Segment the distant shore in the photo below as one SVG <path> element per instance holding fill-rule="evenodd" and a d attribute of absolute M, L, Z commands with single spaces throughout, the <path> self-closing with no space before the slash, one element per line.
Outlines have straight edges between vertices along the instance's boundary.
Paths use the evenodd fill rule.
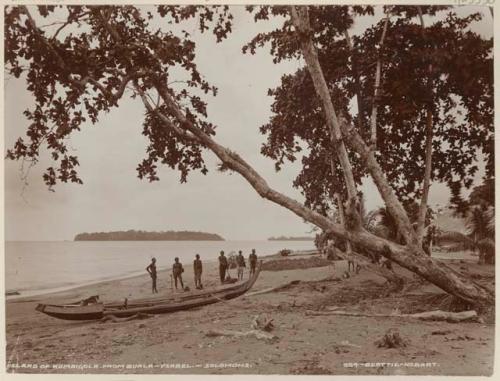
<path fill-rule="evenodd" d="M 218 234 L 202 232 L 188 231 L 169 231 L 155 232 L 145 231 L 130 230 L 126 231 L 99 232 L 85 233 L 79 233 L 74 237 L 74 241 L 224 241 L 225 239 Z"/>
<path fill-rule="evenodd" d="M 302 236 L 304 237 L 292 237 L 280 236 L 278 237 L 270 237 L 269 236 L 268 241 L 314 241 L 314 237 Z"/>

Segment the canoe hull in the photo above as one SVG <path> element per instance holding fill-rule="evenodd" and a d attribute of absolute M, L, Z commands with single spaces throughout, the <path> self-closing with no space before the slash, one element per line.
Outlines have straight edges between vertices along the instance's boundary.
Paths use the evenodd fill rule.
<path fill-rule="evenodd" d="M 91 320 L 99 320 L 106 316 L 125 317 L 129 317 L 139 313 L 154 314 L 160 314 L 176 312 L 204 306 L 216 303 L 220 301 L 233 299 L 246 293 L 254 284 L 260 272 L 261 265 L 260 263 L 254 275 L 246 282 L 238 285 L 214 291 L 205 291 L 195 294 L 168 298 L 146 299 L 135 301 L 129 301 L 126 306 L 122 303 L 112 303 L 104 304 L 99 302 L 86 305 L 81 305 L 77 303 L 68 305 L 37 304 L 36 310 L 55 318 L 66 320 L 80 321 Z"/>
<path fill-rule="evenodd" d="M 97 320 L 101 319 L 104 315 L 104 306 L 101 302 L 97 304 L 84 306 L 61 306 L 57 305 L 37 304 L 36 310 L 43 313 L 56 318 L 67 320 L 81 321 L 82 320 Z"/>

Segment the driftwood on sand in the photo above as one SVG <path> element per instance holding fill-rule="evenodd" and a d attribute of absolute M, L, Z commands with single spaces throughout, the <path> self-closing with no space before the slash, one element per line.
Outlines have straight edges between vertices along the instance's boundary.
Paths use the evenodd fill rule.
<path fill-rule="evenodd" d="M 222 336 L 238 338 L 244 338 L 253 337 L 260 340 L 271 341 L 276 340 L 277 336 L 258 330 L 253 329 L 248 331 L 221 330 L 215 329 L 211 329 L 205 333 L 205 336 L 210 337 L 215 337 Z"/>
<path fill-rule="evenodd" d="M 246 297 L 251 296 L 259 295 L 272 292 L 281 291 L 287 289 L 291 286 L 299 284 L 302 281 L 298 280 L 294 280 L 285 284 L 261 290 L 248 293 L 245 295 Z"/>
<path fill-rule="evenodd" d="M 431 311 L 413 314 L 408 316 L 422 320 L 444 321 L 453 322 L 472 321 L 477 319 L 478 317 L 477 313 L 474 310 L 458 312 L 450 312 L 438 310 L 435 311 Z"/>
<path fill-rule="evenodd" d="M 263 315 L 259 315 L 255 316 L 253 322 L 252 320 L 251 328 L 255 330 L 260 330 L 269 332 L 270 331 L 274 329 L 273 319 L 267 316 L 267 315 L 261 314 Z"/>
<path fill-rule="evenodd" d="M 423 312 L 414 314 L 368 314 L 360 312 L 336 311 L 316 311 L 308 310 L 305 315 L 312 316 L 343 316 L 366 317 L 381 317 L 404 318 L 409 318 L 432 321 L 445 321 L 454 323 L 468 321 L 475 321 L 478 317 L 476 311 L 449 312 L 440 310 Z"/>
<path fill-rule="evenodd" d="M 110 321 L 114 323 L 130 321 L 131 320 L 140 320 L 149 318 L 154 317 L 154 315 L 142 313 L 139 313 L 128 317 L 120 318 L 119 318 L 113 315 L 107 315 L 103 317 L 100 321 L 101 323 L 105 323 Z"/>
<path fill-rule="evenodd" d="M 251 330 L 245 331 L 225 330 L 215 329 L 211 329 L 205 333 L 205 336 L 210 337 L 217 337 L 221 336 L 239 338 L 244 338 L 253 337 L 257 339 L 271 342 L 277 340 L 278 337 L 269 333 L 268 332 L 274 329 L 273 319 L 266 314 L 262 314 L 254 317 L 254 318 L 251 324 Z"/>

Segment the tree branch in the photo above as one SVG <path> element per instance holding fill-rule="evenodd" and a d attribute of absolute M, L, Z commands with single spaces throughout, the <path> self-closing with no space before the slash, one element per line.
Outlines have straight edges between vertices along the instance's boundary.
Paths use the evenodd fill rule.
<path fill-rule="evenodd" d="M 493 293 L 455 272 L 451 271 L 449 267 L 424 255 L 420 255 L 422 250 L 413 245 L 402 246 L 374 235 L 361 228 L 353 232 L 344 230 L 340 225 L 334 223 L 328 218 L 310 209 L 293 199 L 272 189 L 258 173 L 236 153 L 218 144 L 210 136 L 189 120 L 168 92 L 166 84 L 157 82 L 155 86 L 166 105 L 184 129 L 192 133 L 224 163 L 230 168 L 241 174 L 257 192 L 262 197 L 284 207 L 313 224 L 336 237 L 348 240 L 360 247 L 379 254 L 416 273 L 445 290 L 461 298 L 474 304 L 482 303 L 489 304 L 493 303 L 494 299 Z M 404 210 L 392 192 L 372 152 L 354 129 L 348 129 L 344 122 L 339 124 L 336 118 L 329 121 L 333 124 L 334 119 L 341 132 L 353 145 L 362 157 L 373 176 L 380 191 L 389 201 L 399 224 L 406 229 L 408 224 L 410 230 L 406 232 L 410 238 L 414 233 Z M 109 23 L 107 28 L 113 36 L 117 36 Z M 331 112 L 333 107 L 330 100 Z M 339 131 L 338 137 L 342 136 Z"/>
<path fill-rule="evenodd" d="M 183 130 L 179 128 L 173 123 L 162 113 L 156 108 L 153 108 L 148 101 L 146 95 L 137 84 L 133 86 L 139 94 L 144 105 L 149 112 L 157 115 L 167 127 L 167 128 L 173 132 L 179 137 L 188 141 L 200 144 L 202 142 L 197 137 L 187 131 Z"/>
<path fill-rule="evenodd" d="M 425 166 L 424 177 L 422 185 L 422 193 L 417 220 L 416 233 L 419 245 L 422 246 L 425 224 L 428 207 L 428 196 L 431 182 L 432 164 L 432 157 L 433 121 L 433 115 L 430 100 L 426 112 L 426 120 L 425 133 L 426 137 L 425 158 Z M 428 92 L 430 97 L 432 89 L 432 63 L 430 63 L 428 67 Z M 422 30 L 422 36 L 424 36 L 425 30 L 425 26 L 422 11 L 420 6 L 417 7 Z"/>
<path fill-rule="evenodd" d="M 393 190 L 384 175 L 379 163 L 376 159 L 373 151 L 366 144 L 355 128 L 351 128 L 342 122 L 341 126 L 345 140 L 354 151 L 359 154 L 364 163 L 389 211 L 395 220 L 399 231 L 402 235 L 408 245 L 416 244 L 416 236 L 405 209 L 395 195 Z"/>
<path fill-rule="evenodd" d="M 121 98 L 129 82 L 134 79 L 137 78 L 146 73 L 145 71 L 140 71 L 129 74 L 123 75 L 122 81 L 121 81 L 117 90 L 115 93 L 107 89 L 99 82 L 93 77 L 89 75 L 80 80 L 77 80 L 69 76 L 70 81 L 75 84 L 84 89 L 89 82 L 102 93 L 112 105 L 117 105 L 117 101 Z"/>
<path fill-rule="evenodd" d="M 357 193 L 351 164 L 343 141 L 338 119 L 333 105 L 328 87 L 320 65 L 316 49 L 311 38 L 311 29 L 307 7 L 299 7 L 291 6 L 291 17 L 300 39 L 303 55 L 316 90 L 322 101 L 327 124 L 329 128 L 332 139 L 338 142 L 336 151 L 342 168 L 348 196 L 350 201 L 357 199 Z"/>
<path fill-rule="evenodd" d="M 93 77 L 89 75 L 79 80 L 72 78 L 71 70 L 57 51 L 53 46 L 52 43 L 45 38 L 40 31 L 40 29 L 35 22 L 26 6 L 20 6 L 21 11 L 27 16 L 28 22 L 35 32 L 37 36 L 56 58 L 57 64 L 62 71 L 68 73 L 67 78 L 70 83 L 84 90 L 86 86 L 89 82 L 102 92 L 105 97 L 109 100 L 111 104 L 116 105 L 118 100 L 120 99 L 124 92 L 128 83 L 134 78 L 141 75 L 141 70 L 135 73 L 124 75 L 116 93 L 106 89 L 106 88 Z"/>
<path fill-rule="evenodd" d="M 349 129 L 343 120 L 339 123 L 333 106 L 328 88 L 313 44 L 310 35 L 311 31 L 307 7 L 299 7 L 291 6 L 292 20 L 300 36 L 303 53 L 317 92 L 321 98 L 324 106 L 327 122 L 332 133 L 342 143 L 337 151 L 345 177 L 349 199 L 357 200 L 357 196 L 355 188 L 352 171 L 342 138 L 343 133 L 344 139 L 348 139 L 351 147 L 362 157 L 375 183 L 391 214 L 395 219 L 399 229 L 407 244 L 416 244 L 416 238 L 415 233 L 404 208 L 396 197 L 385 176 L 373 153 L 353 127 Z"/>
<path fill-rule="evenodd" d="M 350 53 L 351 53 L 352 67 L 355 89 L 356 98 L 358 109 L 358 119 L 357 117 L 358 124 L 358 128 L 361 132 L 364 124 L 363 121 L 365 113 L 364 104 L 362 101 L 360 79 L 358 63 L 355 53 L 351 38 L 347 29 L 344 32 L 344 36 L 346 40 Z"/>
<path fill-rule="evenodd" d="M 315 212 L 285 195 L 280 193 L 269 187 L 265 180 L 247 163 L 237 154 L 218 144 L 213 139 L 191 123 L 185 116 L 168 94 L 167 95 L 171 109 L 182 124 L 194 134 L 199 137 L 208 148 L 218 156 L 221 161 L 244 177 L 257 192 L 262 197 L 267 199 L 290 210 L 300 217 L 338 238 L 343 238 L 369 251 L 379 254 L 416 273 L 445 290 L 473 303 L 490 303 L 494 298 L 492 293 L 467 279 L 454 272 L 447 266 L 424 255 L 412 255 L 411 247 L 403 246 L 374 235 L 361 228 L 353 232 L 346 230 L 341 226 L 332 222 L 329 218 Z M 369 154 L 373 156 L 373 152 L 366 148 Z M 453 278 L 454 282 L 449 283 L 449 277 Z"/>
<path fill-rule="evenodd" d="M 422 194 L 419 208 L 416 231 L 419 244 L 422 245 L 425 223 L 428 207 L 428 197 L 431 181 L 430 181 L 432 169 L 432 155 L 433 123 L 433 118 L 432 111 L 427 109 L 426 128 L 425 169 L 422 190 Z"/>
<path fill-rule="evenodd" d="M 24 13 L 27 17 L 27 22 L 35 32 L 36 35 L 44 44 L 55 56 L 57 60 L 57 64 L 58 64 L 60 68 L 65 69 L 67 68 L 63 59 L 53 47 L 51 43 L 43 36 L 40 30 L 37 26 L 27 7 L 23 5 L 19 7 L 20 13 Z"/>
<path fill-rule="evenodd" d="M 56 39 L 58 34 L 67 26 L 72 22 L 68 21 L 66 22 L 58 28 L 52 37 L 54 39 Z"/>
<path fill-rule="evenodd" d="M 219 159 L 231 169 L 241 174 L 261 196 L 280 205 L 285 207 L 301 217 L 326 231 L 331 231 L 333 235 L 347 239 L 346 231 L 339 225 L 335 224 L 326 217 L 307 208 L 303 205 L 285 195 L 280 193 L 269 187 L 266 181 L 245 161 L 236 153 L 218 144 L 207 134 L 198 128 L 190 121 L 186 117 L 167 91 L 165 85 L 157 84 L 157 90 L 170 111 L 174 113 L 176 119 L 180 121 L 182 126 L 198 137 L 203 143 L 206 146 L 214 152 Z"/>
<path fill-rule="evenodd" d="M 377 121 L 378 101 L 379 93 L 381 78 L 381 57 L 380 52 L 384 43 L 390 15 L 387 11 L 385 19 L 382 34 L 378 46 L 378 55 L 376 67 L 375 77 L 374 92 L 372 105 L 371 120 L 370 119 L 371 127 L 371 140 L 370 144 L 372 149 L 376 149 L 377 135 Z"/>
<path fill-rule="evenodd" d="M 345 230 L 346 226 L 345 215 L 344 211 L 344 207 L 341 196 L 339 193 L 335 193 L 335 197 L 337 202 L 338 211 L 341 225 Z M 346 253 L 348 257 L 352 254 L 352 250 L 351 243 L 352 242 L 346 241 Z"/>

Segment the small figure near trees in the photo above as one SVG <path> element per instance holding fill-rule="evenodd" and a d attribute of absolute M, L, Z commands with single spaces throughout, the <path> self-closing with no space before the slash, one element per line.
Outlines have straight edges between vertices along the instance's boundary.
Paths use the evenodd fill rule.
<path fill-rule="evenodd" d="M 351 267 L 352 267 L 352 271 L 355 271 L 355 263 L 353 259 L 351 258 L 352 259 L 348 259 L 348 269 L 349 273 L 351 271 Z"/>
<path fill-rule="evenodd" d="M 333 244 L 329 244 L 326 250 L 326 259 L 329 260 L 334 261 L 336 258 L 337 257 L 335 245 L 332 243 Z"/>

